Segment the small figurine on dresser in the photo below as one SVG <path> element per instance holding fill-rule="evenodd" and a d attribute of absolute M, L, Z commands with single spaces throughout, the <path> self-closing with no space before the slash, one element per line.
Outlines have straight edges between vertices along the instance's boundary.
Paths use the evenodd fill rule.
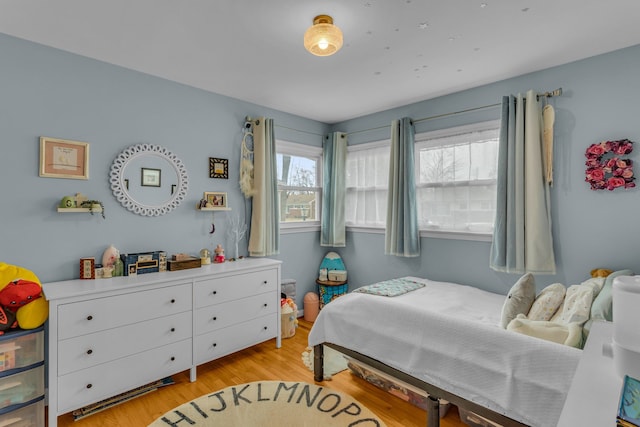
<path fill-rule="evenodd" d="M 224 250 L 220 244 L 218 244 L 215 249 L 214 252 L 215 252 L 214 263 L 223 263 L 225 260 Z"/>

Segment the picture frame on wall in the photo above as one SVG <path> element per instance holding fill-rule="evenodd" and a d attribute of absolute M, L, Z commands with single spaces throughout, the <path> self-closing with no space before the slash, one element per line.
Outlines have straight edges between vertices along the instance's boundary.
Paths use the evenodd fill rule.
<path fill-rule="evenodd" d="M 228 159 L 212 158 L 211 156 L 209 159 L 209 172 L 210 178 L 217 178 L 228 179 Z"/>
<path fill-rule="evenodd" d="M 204 192 L 204 199 L 207 203 L 206 207 L 211 208 L 228 208 L 227 199 L 227 192 Z"/>
<path fill-rule="evenodd" d="M 161 187 L 161 169 L 147 168 L 141 168 L 141 185 L 149 187 Z"/>
<path fill-rule="evenodd" d="M 89 143 L 85 142 L 46 137 L 40 137 L 40 150 L 39 177 L 64 178 L 89 180 Z"/>

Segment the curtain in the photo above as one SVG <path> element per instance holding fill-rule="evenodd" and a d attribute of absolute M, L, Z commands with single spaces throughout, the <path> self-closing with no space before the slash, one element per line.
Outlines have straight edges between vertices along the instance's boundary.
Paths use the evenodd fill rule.
<path fill-rule="evenodd" d="M 254 195 L 252 201 L 251 225 L 248 249 L 250 256 L 267 256 L 279 253 L 279 220 L 276 161 L 276 144 L 274 130 L 273 119 L 260 117 L 254 124 L 253 129 L 254 153 Z"/>
<path fill-rule="evenodd" d="M 321 246 L 346 247 L 345 216 L 345 195 L 346 191 L 345 176 L 347 149 L 347 135 L 338 131 L 325 136 L 323 144 L 323 184 L 321 226 Z"/>
<path fill-rule="evenodd" d="M 503 97 L 499 148 L 496 214 L 491 252 L 490 266 L 493 270 L 511 273 L 526 273 L 555 274 L 556 270 L 551 227 L 549 188 L 545 180 L 545 168 L 541 106 L 534 91 L 528 91 L 525 99 L 522 94 Z"/>
<path fill-rule="evenodd" d="M 411 118 L 404 118 L 392 121 L 391 130 L 391 139 L 388 194 L 387 215 L 385 234 L 385 254 L 407 257 L 415 257 L 420 255 L 420 239 L 417 221 L 416 193 L 414 163 L 415 152 L 414 129 Z"/>

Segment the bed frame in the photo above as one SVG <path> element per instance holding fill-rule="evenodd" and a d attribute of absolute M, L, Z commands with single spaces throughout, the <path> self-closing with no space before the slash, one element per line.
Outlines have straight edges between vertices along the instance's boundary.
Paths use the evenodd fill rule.
<path fill-rule="evenodd" d="M 321 383 L 324 379 L 323 371 L 324 349 L 323 345 L 330 347 L 343 354 L 366 364 L 373 368 L 377 369 L 424 391 L 428 394 L 427 427 L 438 427 L 440 424 L 439 411 L 439 399 L 444 399 L 457 406 L 461 406 L 483 417 L 493 421 L 505 427 L 527 427 L 527 425 L 477 404 L 460 397 L 447 391 L 418 379 L 367 356 L 350 349 L 330 343 L 319 344 L 314 346 L 314 380 Z"/>

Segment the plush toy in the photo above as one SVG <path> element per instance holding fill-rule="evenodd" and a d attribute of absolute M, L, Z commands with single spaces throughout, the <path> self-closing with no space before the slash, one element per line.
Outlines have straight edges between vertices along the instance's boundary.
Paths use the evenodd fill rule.
<path fill-rule="evenodd" d="M 49 309 L 48 302 L 42 297 L 40 282 L 37 276 L 30 270 L 17 266 L 0 262 L 0 293 L 11 283 L 20 279 L 37 284 L 40 289 L 38 293 L 38 298 L 33 299 L 29 302 L 18 307 L 15 313 L 18 326 L 23 329 L 34 329 L 44 324 L 48 317 Z M 5 312 L 11 312 L 11 309 L 6 309 Z"/>
<path fill-rule="evenodd" d="M 41 288 L 40 284 L 29 280 L 17 279 L 6 285 L 0 292 L 0 305 L 3 307 L 15 312 L 23 306 L 41 297 Z"/>
<path fill-rule="evenodd" d="M 591 270 L 591 274 L 590 272 L 592 278 L 602 277 L 606 277 L 612 273 L 613 271 L 608 269 L 599 268 Z"/>

